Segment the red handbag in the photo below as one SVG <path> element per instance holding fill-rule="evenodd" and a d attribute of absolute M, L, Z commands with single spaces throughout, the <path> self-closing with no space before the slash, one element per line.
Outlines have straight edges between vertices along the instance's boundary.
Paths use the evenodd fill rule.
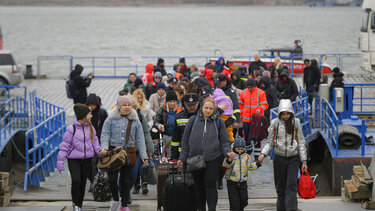
<path fill-rule="evenodd" d="M 300 198 L 307 199 L 315 198 L 316 194 L 316 190 L 315 185 L 313 181 L 309 175 L 307 171 L 302 171 L 302 173 L 299 179 L 298 180 L 298 193 L 300 197 Z"/>

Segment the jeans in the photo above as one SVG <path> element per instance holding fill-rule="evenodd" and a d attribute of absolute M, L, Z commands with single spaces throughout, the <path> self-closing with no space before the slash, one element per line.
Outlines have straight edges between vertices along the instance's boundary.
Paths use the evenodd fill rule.
<path fill-rule="evenodd" d="M 82 207 L 85 191 L 86 186 L 86 182 L 90 172 L 91 166 L 91 158 L 86 158 L 88 159 L 68 159 L 68 166 L 72 181 L 71 188 L 71 192 L 72 200 L 75 206 Z"/>
<path fill-rule="evenodd" d="M 273 164 L 274 174 L 274 178 L 276 190 L 278 196 L 277 201 L 277 211 L 297 211 L 297 196 L 298 186 L 297 181 L 300 164 L 299 158 L 298 156 L 288 157 L 283 157 L 275 154 Z"/>
<path fill-rule="evenodd" d="M 140 184 L 140 180 L 141 181 L 143 185 L 144 179 L 144 178 L 142 174 L 142 170 L 143 162 L 138 152 L 136 154 L 136 163 L 133 168 L 132 171 L 130 181 L 130 187 L 132 187 L 136 185 L 136 184 Z"/>
<path fill-rule="evenodd" d="M 206 161 L 206 168 L 204 169 L 193 172 L 192 173 L 196 189 L 196 196 L 197 206 L 199 210 L 206 210 L 206 201 L 210 211 L 216 210 L 217 203 L 218 199 L 218 194 L 216 186 L 216 182 L 219 175 L 219 171 L 221 171 L 221 166 L 223 162 L 223 157 L 221 156 L 211 161 Z"/>
<path fill-rule="evenodd" d="M 112 196 L 114 201 L 119 201 L 119 193 L 118 178 L 118 174 L 120 171 L 121 189 L 121 193 L 122 191 L 121 198 L 121 206 L 126 207 L 127 207 L 129 195 L 130 195 L 130 179 L 133 166 L 134 165 L 128 165 L 122 167 L 118 170 L 113 171 L 108 173 L 110 185 Z"/>

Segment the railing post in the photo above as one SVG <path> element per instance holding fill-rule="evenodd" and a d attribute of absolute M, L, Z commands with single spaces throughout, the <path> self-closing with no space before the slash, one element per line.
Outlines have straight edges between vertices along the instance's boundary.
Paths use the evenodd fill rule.
<path fill-rule="evenodd" d="M 95 75 L 95 57 L 92 57 L 92 74 Z"/>
<path fill-rule="evenodd" d="M 365 136 L 366 132 L 365 128 L 366 128 L 365 120 L 360 120 L 362 121 L 361 130 L 361 156 L 364 157 L 365 155 Z"/>
<path fill-rule="evenodd" d="M 114 75 L 116 79 L 117 66 L 116 65 L 116 57 L 113 57 L 114 62 L 113 60 L 114 64 Z"/>

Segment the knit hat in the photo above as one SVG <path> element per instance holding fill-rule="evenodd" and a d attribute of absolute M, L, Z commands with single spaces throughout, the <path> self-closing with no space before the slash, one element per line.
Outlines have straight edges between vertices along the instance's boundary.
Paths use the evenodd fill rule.
<path fill-rule="evenodd" d="M 197 71 L 192 73 L 191 72 L 190 77 L 192 79 L 196 77 L 196 76 L 200 76 L 201 75 L 199 71 Z"/>
<path fill-rule="evenodd" d="M 176 100 L 177 102 L 177 95 L 174 91 L 170 91 L 168 92 L 167 93 L 166 98 L 166 102 L 173 100 Z"/>
<path fill-rule="evenodd" d="M 117 107 L 120 108 L 125 104 L 131 104 L 131 99 L 127 96 L 119 96 L 117 99 Z"/>
<path fill-rule="evenodd" d="M 255 87 L 256 85 L 256 81 L 254 79 L 250 78 L 249 78 L 246 83 L 246 86 L 249 87 Z"/>
<path fill-rule="evenodd" d="M 180 57 L 179 63 L 185 63 L 185 58 L 183 56 L 181 59 Z"/>
<path fill-rule="evenodd" d="M 240 148 L 244 148 L 246 147 L 246 143 L 244 139 L 245 138 L 243 138 L 239 136 L 240 137 L 236 137 L 234 141 L 233 148 L 233 149 Z"/>
<path fill-rule="evenodd" d="M 227 80 L 227 76 L 224 74 L 220 74 L 218 77 L 218 81 L 220 82 L 225 81 Z"/>
<path fill-rule="evenodd" d="M 74 105 L 74 112 L 76 116 L 77 120 L 80 120 L 86 117 L 89 112 L 91 112 L 91 109 L 86 105 L 79 103 L 78 103 Z"/>
<path fill-rule="evenodd" d="M 159 82 L 156 87 L 156 90 L 162 89 L 166 90 L 166 87 L 164 83 L 160 82 Z"/>
<path fill-rule="evenodd" d="M 160 58 L 159 57 L 157 62 L 158 66 L 159 64 L 164 62 L 164 59 Z"/>
<path fill-rule="evenodd" d="M 154 78 L 158 77 L 161 78 L 162 78 L 162 76 L 161 72 L 157 71 L 159 72 L 157 72 L 154 74 Z"/>

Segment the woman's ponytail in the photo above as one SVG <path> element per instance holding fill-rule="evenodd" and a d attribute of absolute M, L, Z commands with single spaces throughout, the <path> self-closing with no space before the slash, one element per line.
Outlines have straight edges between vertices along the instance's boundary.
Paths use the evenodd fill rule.
<path fill-rule="evenodd" d="M 92 141 L 93 143 L 94 141 L 95 135 L 93 126 L 91 122 L 92 121 L 88 121 L 90 129 L 90 137 Z"/>

